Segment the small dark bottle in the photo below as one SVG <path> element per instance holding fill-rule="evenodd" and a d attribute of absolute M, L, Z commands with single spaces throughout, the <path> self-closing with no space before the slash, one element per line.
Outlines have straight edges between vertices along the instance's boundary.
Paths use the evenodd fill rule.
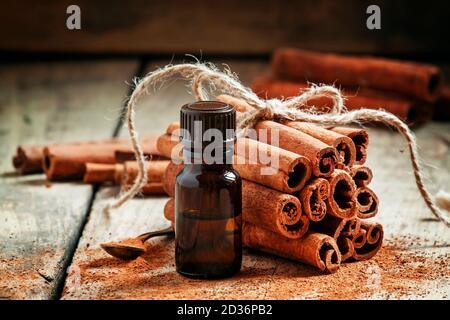
<path fill-rule="evenodd" d="M 236 113 L 232 107 L 224 103 L 212 101 L 202 101 L 183 106 L 181 110 L 181 138 L 183 145 L 184 169 L 178 175 L 176 179 L 175 205 L 176 255 L 176 268 L 179 273 L 186 276 L 198 278 L 221 278 L 231 276 L 240 270 L 242 258 L 242 233 L 241 197 L 242 181 L 237 172 L 233 169 L 232 162 L 234 148 Z"/>

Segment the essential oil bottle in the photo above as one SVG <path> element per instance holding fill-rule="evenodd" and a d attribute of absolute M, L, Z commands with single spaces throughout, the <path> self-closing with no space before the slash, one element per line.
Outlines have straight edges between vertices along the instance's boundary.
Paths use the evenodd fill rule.
<path fill-rule="evenodd" d="M 241 240 L 242 224 L 242 217 L 241 213 L 242 203 L 241 196 L 242 182 L 240 176 L 233 168 L 232 162 L 235 138 L 236 114 L 234 108 L 221 102 L 211 101 L 202 101 L 183 106 L 181 110 L 181 141 L 183 145 L 184 168 L 178 175 L 176 179 L 175 204 L 176 255 L 176 268 L 179 273 L 188 277 L 201 278 L 221 278 L 231 276 L 240 270 L 242 258 L 242 244 Z"/>

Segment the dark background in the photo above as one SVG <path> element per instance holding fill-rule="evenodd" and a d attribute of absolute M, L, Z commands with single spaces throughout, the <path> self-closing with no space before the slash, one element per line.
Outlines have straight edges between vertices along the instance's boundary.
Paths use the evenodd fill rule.
<path fill-rule="evenodd" d="M 449 33 L 450 27 L 450 1 L 401 1 L 397 0 L 369 1 L 354 0 L 256 1 L 223 0 L 219 1 L 155 1 L 135 0 L 123 1 L 115 0 L 101 1 L 75 0 L 65 1 L 46 0 L 36 1 L 2 0 L 0 14 L 0 57 L 7 60 L 34 58 L 46 58 L 101 55 L 126 56 L 162 56 L 191 53 L 197 56 L 268 57 L 275 47 L 290 46 L 323 51 L 363 54 L 374 54 L 420 60 L 448 60 L 450 49 Z M 82 29 L 74 31 L 66 29 L 66 7 L 72 3 L 81 6 Z M 382 30 L 367 30 L 366 25 L 366 7 L 374 3 L 381 7 Z"/>

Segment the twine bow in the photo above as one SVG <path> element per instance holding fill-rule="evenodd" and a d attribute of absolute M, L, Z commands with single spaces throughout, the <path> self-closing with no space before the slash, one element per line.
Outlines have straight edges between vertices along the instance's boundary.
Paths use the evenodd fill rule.
<path fill-rule="evenodd" d="M 144 94 L 148 94 L 148 89 L 152 86 L 163 83 L 170 78 L 177 75 L 191 82 L 192 91 L 197 100 L 208 100 L 208 93 L 223 93 L 244 100 L 252 109 L 238 115 L 237 123 L 238 135 L 244 135 L 246 129 L 251 128 L 260 120 L 279 120 L 304 121 L 322 125 L 335 126 L 376 122 L 386 124 L 396 129 L 405 139 L 407 143 L 417 187 L 426 204 L 436 218 L 443 222 L 446 226 L 450 228 L 450 218 L 438 208 L 424 184 L 416 143 L 414 135 L 407 125 L 396 116 L 386 111 L 369 109 L 363 109 L 347 111 L 344 105 L 344 100 L 339 90 L 333 86 L 323 85 L 313 85 L 298 96 L 283 100 L 275 99 L 264 100 L 260 98 L 250 89 L 242 85 L 234 74 L 228 69 L 220 71 L 212 64 L 195 63 L 197 64 L 187 64 L 169 65 L 148 74 L 138 82 L 127 104 L 127 121 L 129 134 L 138 164 L 139 172 L 133 185 L 128 191 L 120 195 L 116 201 L 107 205 L 104 210 L 108 212 L 112 209 L 117 208 L 136 195 L 147 182 L 146 163 L 142 148 L 138 140 L 138 133 L 135 127 L 135 105 Z M 328 97 L 333 103 L 331 108 L 320 112 L 308 106 L 307 102 L 313 98 Z"/>

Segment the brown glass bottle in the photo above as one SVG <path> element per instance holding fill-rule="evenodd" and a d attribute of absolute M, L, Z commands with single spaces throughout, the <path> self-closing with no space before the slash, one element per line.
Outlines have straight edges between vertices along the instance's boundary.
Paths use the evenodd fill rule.
<path fill-rule="evenodd" d="M 235 136 L 235 109 L 221 102 L 207 101 L 184 105 L 181 110 L 181 134 L 183 146 L 184 168 L 178 175 L 176 179 L 176 190 L 175 194 L 176 266 L 177 271 L 183 275 L 198 278 L 220 278 L 233 275 L 240 270 L 242 258 L 242 251 L 241 232 L 242 228 L 241 203 L 241 179 L 237 172 L 233 169 L 232 160 Z M 215 129 L 215 133 L 221 133 L 224 139 L 218 139 L 217 134 L 213 140 L 205 134 L 210 129 Z"/>

